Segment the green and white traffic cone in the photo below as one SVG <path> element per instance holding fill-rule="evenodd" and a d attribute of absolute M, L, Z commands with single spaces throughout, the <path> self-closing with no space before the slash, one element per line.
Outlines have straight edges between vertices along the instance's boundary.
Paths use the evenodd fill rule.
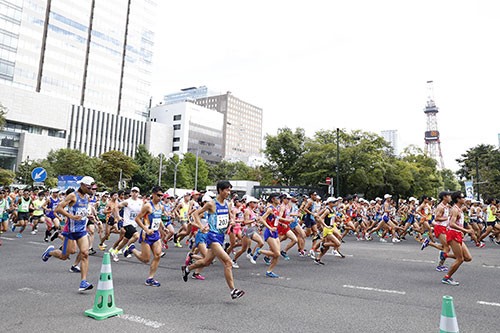
<path fill-rule="evenodd" d="M 123 310 L 115 306 L 115 302 L 114 295 L 111 269 L 110 254 L 105 252 L 103 259 L 102 266 L 93 308 L 85 311 L 85 315 L 93 318 L 97 320 L 101 320 L 118 315 L 123 314 Z"/>
<path fill-rule="evenodd" d="M 442 303 L 442 310 L 440 322 L 440 333 L 458 333 L 459 329 L 454 307 L 453 301 L 453 297 L 449 296 L 443 296 Z"/>

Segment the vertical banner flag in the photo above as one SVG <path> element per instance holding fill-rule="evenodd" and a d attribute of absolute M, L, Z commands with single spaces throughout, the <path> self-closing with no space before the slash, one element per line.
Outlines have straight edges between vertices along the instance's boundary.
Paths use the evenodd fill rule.
<path fill-rule="evenodd" d="M 466 198 L 472 200 L 474 198 L 474 194 L 473 183 L 472 181 L 466 181 L 464 182 L 465 186 Z"/>

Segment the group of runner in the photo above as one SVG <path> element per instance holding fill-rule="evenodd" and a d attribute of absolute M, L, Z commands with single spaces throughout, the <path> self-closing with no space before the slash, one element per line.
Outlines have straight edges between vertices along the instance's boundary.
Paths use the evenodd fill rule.
<path fill-rule="evenodd" d="M 298 256 L 310 256 L 316 265 L 324 265 L 323 258 L 330 248 L 335 256 L 345 258 L 340 249 L 348 234 L 354 235 L 358 241 L 371 241 L 376 234 L 381 242 L 398 243 L 411 236 L 421 243 L 421 251 L 430 246 L 439 250 L 439 264 L 435 269 L 446 273 L 442 280 L 444 284 L 459 285 L 452 277 L 463 262 L 472 260 L 463 235 L 470 235 L 470 240 L 479 248 L 486 246 L 483 240 L 488 237 L 500 246 L 500 213 L 498 200 L 489 199 L 484 203 L 466 199 L 461 192 L 441 192 L 436 200 L 427 196 L 395 202 L 390 194 L 370 201 L 354 196 L 343 198 L 329 197 L 324 200 L 315 192 L 297 196 L 286 193 L 271 193 L 261 200 L 251 196 L 231 196 L 231 184 L 227 181 L 217 182 L 217 193 L 193 191 L 177 198 L 164 193 L 161 187 L 154 187 L 149 195 L 142 196 L 138 187 L 126 191 L 97 194 L 97 187 L 92 177 L 83 177 L 77 190 L 63 193 L 56 189 L 36 192 L 25 190 L 10 194 L 7 190 L 0 191 L 0 214 L 2 218 L 0 232 L 6 232 L 10 228 L 21 239 L 24 229 L 31 228 L 31 234 L 36 234 L 40 223 L 46 224 L 45 241 L 61 240 L 62 245 L 58 248 L 51 244 L 42 255 L 43 262 L 52 257 L 66 260 L 79 250 L 70 271 L 81 273 L 80 292 L 94 288 L 87 280 L 88 256 L 96 253 L 92 246 L 95 235 L 99 236 L 99 250 L 106 251 L 111 233 L 116 233 L 119 237 L 108 250 L 116 263 L 121 255 L 135 258 L 151 266 L 145 285 L 158 287 L 162 285 L 155 278 L 158 265 L 171 240 L 175 247 L 190 246 L 185 261 L 181 268 L 183 281 L 187 281 L 190 274 L 193 279 L 204 280 L 201 271 L 217 259 L 223 264 L 226 281 L 233 299 L 243 296 L 245 291 L 235 288 L 232 270 L 239 268 L 238 260 L 243 256 L 255 265 L 260 255 L 267 266 L 266 277 L 279 278 L 275 271 L 280 259 L 290 260 L 290 252 L 294 247 Z M 444 263 L 446 258 L 456 259 L 449 269 Z M 309 236 L 312 241 L 311 249 L 306 251 L 306 240 Z"/>

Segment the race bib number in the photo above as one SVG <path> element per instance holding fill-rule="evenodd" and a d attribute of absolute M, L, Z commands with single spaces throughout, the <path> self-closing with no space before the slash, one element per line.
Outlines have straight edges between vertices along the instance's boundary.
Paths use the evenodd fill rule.
<path fill-rule="evenodd" d="M 2 207 L 0 207 L 0 218 L 1 218 L 4 212 L 4 208 Z"/>
<path fill-rule="evenodd" d="M 217 215 L 217 229 L 224 229 L 228 227 L 229 223 L 229 215 L 225 214 L 223 215 Z"/>
<path fill-rule="evenodd" d="M 130 212 L 130 220 L 135 220 L 135 218 L 136 218 L 138 214 L 135 212 Z"/>
<path fill-rule="evenodd" d="M 151 224 L 151 229 L 155 231 L 157 231 L 159 229 L 161 221 L 161 218 L 153 218 Z"/>
<path fill-rule="evenodd" d="M 29 202 L 23 202 L 21 205 L 21 210 L 26 211 L 30 210 L 29 209 Z"/>

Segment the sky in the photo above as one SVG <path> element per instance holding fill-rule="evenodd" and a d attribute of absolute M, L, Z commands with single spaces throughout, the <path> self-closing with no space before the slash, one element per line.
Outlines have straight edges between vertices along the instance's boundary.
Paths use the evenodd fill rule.
<path fill-rule="evenodd" d="M 434 100 L 439 108 L 438 121 L 445 167 L 455 170 L 459 167 L 455 160 L 468 149 L 480 144 L 498 145 L 500 98 L 500 19 L 500 1 L 492 0 L 403 0 L 296 1 L 268 0 L 239 1 L 235 0 L 162 0 L 158 2 L 152 94 L 154 103 L 160 102 L 164 95 L 186 87 L 201 86 L 223 93 L 230 91 L 237 97 L 263 109 L 263 134 L 275 135 L 280 127 L 303 128 L 311 138 L 317 130 L 341 128 L 349 130 L 359 129 L 379 134 L 383 130 L 398 130 L 400 149 L 412 144 L 423 148 L 427 120 L 423 111 L 429 94 L 426 81 L 434 81 Z"/>

